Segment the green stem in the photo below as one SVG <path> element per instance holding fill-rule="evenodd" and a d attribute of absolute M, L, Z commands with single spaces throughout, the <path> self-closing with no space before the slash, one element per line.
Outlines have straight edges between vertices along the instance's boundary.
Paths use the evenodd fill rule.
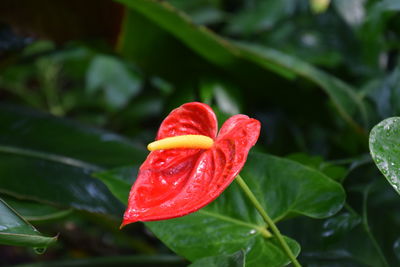
<path fill-rule="evenodd" d="M 237 175 L 235 180 L 239 185 L 243 191 L 255 207 L 263 219 L 267 224 L 270 228 L 280 244 L 284 251 L 290 259 L 294 266 L 299 267 L 301 267 L 300 263 L 299 263 L 286 242 L 281 234 L 279 230 L 273 221 L 269 216 L 248 186 L 240 175 Z"/>
<path fill-rule="evenodd" d="M 364 229 L 366 232 L 370 240 L 373 245 L 379 256 L 383 266 L 389 267 L 389 265 L 384 254 L 383 253 L 377 241 L 373 235 L 369 226 L 368 220 L 367 205 L 368 197 L 371 186 L 368 186 L 363 193 L 363 207 L 362 222 Z"/>

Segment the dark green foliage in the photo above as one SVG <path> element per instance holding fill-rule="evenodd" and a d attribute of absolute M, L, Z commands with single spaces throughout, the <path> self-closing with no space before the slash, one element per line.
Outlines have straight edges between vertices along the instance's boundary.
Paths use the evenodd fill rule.
<path fill-rule="evenodd" d="M 289 260 L 251 203 L 235 182 L 211 204 L 197 212 L 180 218 L 157 222 L 137 223 L 118 230 L 130 188 L 147 153 L 144 146 L 154 138 L 161 121 L 172 109 L 186 102 L 201 101 L 212 106 L 221 124 L 233 114 L 244 113 L 262 122 L 260 139 L 252 151 L 241 175 L 282 232 L 292 251 L 305 266 L 396 266 L 400 264 L 399 155 L 400 70 L 399 59 L 400 35 L 400 5 L 398 0 L 333 0 L 318 8 L 323 1 L 259 0 L 168 0 L 99 0 L 95 8 L 92 1 L 79 2 L 62 0 L 57 3 L 22 3 L 17 9 L 6 1 L 0 5 L 4 19 L 0 18 L 0 242 L 0 266 L 21 263 L 45 266 L 139 265 L 143 266 L 280 266 L 288 264 Z M 76 8 L 77 19 L 67 15 Z M 102 18 L 108 11 L 110 20 Z"/>

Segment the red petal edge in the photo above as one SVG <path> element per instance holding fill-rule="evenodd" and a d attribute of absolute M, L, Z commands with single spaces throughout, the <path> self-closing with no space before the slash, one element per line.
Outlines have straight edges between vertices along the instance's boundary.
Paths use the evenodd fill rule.
<path fill-rule="evenodd" d="M 179 195 L 190 179 L 194 167 L 200 156 L 205 151 L 200 149 L 170 149 L 168 150 L 160 150 L 151 152 L 140 168 L 138 176 L 134 184 L 131 189 L 128 201 L 128 206 L 124 215 L 123 225 L 138 221 L 159 220 L 169 217 L 174 211 L 168 205 L 175 197 Z"/>
<path fill-rule="evenodd" d="M 183 216 L 196 211 L 210 203 L 224 191 L 234 179 L 243 167 L 250 149 L 257 141 L 260 130 L 260 122 L 243 115 L 236 115 L 227 120 L 222 127 L 213 147 L 207 150 L 193 149 L 178 149 L 154 151 L 148 157 L 141 167 L 136 181 L 131 190 L 127 209 L 124 215 L 122 226 L 138 221 L 150 221 L 168 219 Z"/>
<path fill-rule="evenodd" d="M 192 103 L 187 103 L 175 109 L 165 118 L 160 127 L 156 139 L 159 140 L 168 137 L 193 134 L 209 136 L 214 139 L 216 137 L 217 131 L 218 126 L 216 117 L 214 113 L 211 108 L 207 105 L 199 102 L 190 102 Z"/>

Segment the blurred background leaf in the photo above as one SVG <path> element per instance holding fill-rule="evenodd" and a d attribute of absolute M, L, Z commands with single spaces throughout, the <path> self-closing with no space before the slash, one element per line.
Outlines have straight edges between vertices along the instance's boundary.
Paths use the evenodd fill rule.
<path fill-rule="evenodd" d="M 273 51 L 254 46 L 246 45 L 236 45 L 214 34 L 210 31 L 203 27 L 194 27 L 189 20 L 167 3 L 162 3 L 154 1 L 143 0 L 120 0 L 134 10 L 139 12 L 183 42 L 200 55 L 212 63 L 227 70 L 232 73 L 237 73 L 242 72 L 248 66 L 252 68 L 260 67 L 270 71 L 276 72 L 286 78 L 292 79 L 298 75 L 310 80 L 320 86 L 331 97 L 333 102 L 339 110 L 339 114 L 343 116 L 345 120 L 355 127 L 357 126 L 352 117 L 356 112 L 361 116 L 365 124 L 367 119 L 363 105 L 360 98 L 346 84 L 326 74 L 319 71 L 295 58 Z M 129 41 L 125 40 L 119 45 L 124 53 L 134 53 L 134 51 L 125 49 L 126 46 L 131 47 Z M 129 23 L 124 34 L 128 36 L 128 33 L 134 34 L 134 28 L 129 28 L 131 23 Z M 130 16 L 135 16 L 133 12 Z M 235 66 L 240 66 L 240 68 L 235 68 Z M 246 76 L 240 76 L 239 77 L 246 78 Z"/>
<path fill-rule="evenodd" d="M 91 62 L 87 74 L 86 80 L 88 93 L 92 96 L 99 91 L 103 91 L 106 105 L 113 109 L 121 108 L 127 104 L 131 97 L 136 96 L 139 92 L 141 85 L 141 80 L 137 73 L 128 72 L 125 66 L 115 58 L 103 55 L 97 55 Z"/>

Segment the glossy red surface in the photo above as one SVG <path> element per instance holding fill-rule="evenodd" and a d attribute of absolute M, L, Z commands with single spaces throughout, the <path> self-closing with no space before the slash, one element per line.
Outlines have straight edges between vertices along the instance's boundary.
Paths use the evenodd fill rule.
<path fill-rule="evenodd" d="M 215 114 L 209 106 L 202 103 L 194 102 L 185 104 L 171 112 L 162 123 L 157 135 L 157 140 L 173 136 L 192 134 L 199 134 L 209 136 L 215 140 L 213 147 L 209 149 L 189 149 L 181 148 L 177 149 L 159 150 L 151 152 L 140 168 L 138 177 L 131 190 L 122 225 L 124 225 L 138 221 L 150 221 L 168 219 L 183 216 L 196 211 L 210 203 L 224 191 L 239 173 L 246 161 L 249 150 L 257 141 L 260 131 L 260 122 L 245 115 L 236 115 L 228 119 L 223 125 L 217 136 L 217 122 Z"/>

